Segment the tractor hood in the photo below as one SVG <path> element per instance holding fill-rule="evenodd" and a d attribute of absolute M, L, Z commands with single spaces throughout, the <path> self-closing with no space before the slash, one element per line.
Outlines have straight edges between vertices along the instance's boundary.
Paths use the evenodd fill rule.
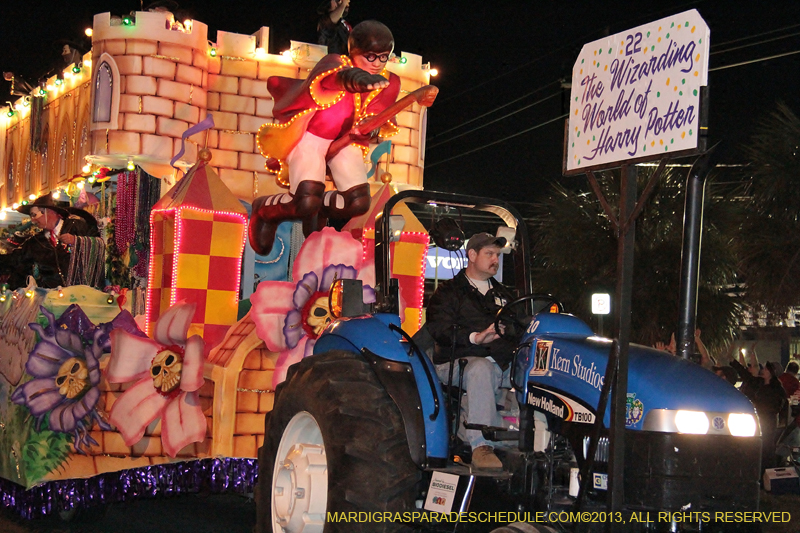
<path fill-rule="evenodd" d="M 752 434 L 759 435 L 753 404 L 733 386 L 710 371 L 694 363 L 653 348 L 631 344 L 629 352 L 626 428 L 636 430 L 730 434 L 747 436 L 749 424 L 754 424 Z M 530 404 L 556 422 L 593 423 L 613 340 L 596 336 L 584 322 L 573 315 L 542 313 L 535 316 L 523 337 L 512 375 L 519 401 Z M 605 409 L 604 426 L 610 426 L 609 409 Z"/>

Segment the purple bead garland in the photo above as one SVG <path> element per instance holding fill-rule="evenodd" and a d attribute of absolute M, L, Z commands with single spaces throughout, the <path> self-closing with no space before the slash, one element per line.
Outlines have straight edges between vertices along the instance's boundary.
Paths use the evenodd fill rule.
<path fill-rule="evenodd" d="M 253 492 L 257 480 L 258 464 L 257 459 L 229 458 L 215 458 L 157 465 L 102 474 L 86 479 L 73 479 L 48 482 L 28 490 L 13 482 L 0 478 L 0 501 L 3 506 L 14 511 L 26 519 L 34 519 L 56 512 L 75 508 L 82 509 L 102 504 L 122 502 L 142 498 L 193 493 L 204 490 L 214 493 L 228 492 L 246 494 Z"/>
<path fill-rule="evenodd" d="M 118 252 L 121 256 L 127 251 L 129 246 L 135 242 L 135 238 L 137 186 L 137 175 L 135 171 L 122 172 L 118 175 L 115 220 L 115 239 Z"/>

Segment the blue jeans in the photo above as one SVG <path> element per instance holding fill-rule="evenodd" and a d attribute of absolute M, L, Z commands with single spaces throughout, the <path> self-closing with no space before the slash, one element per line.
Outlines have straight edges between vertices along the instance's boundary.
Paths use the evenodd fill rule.
<path fill-rule="evenodd" d="M 492 358 L 472 357 L 467 357 L 468 363 L 465 368 L 463 384 L 466 395 L 466 401 L 462 401 L 462 412 L 459 419 L 464 422 L 489 426 L 502 426 L 502 420 L 496 405 L 503 405 L 506 391 L 502 387 L 510 387 L 510 366 L 504 372 Z M 463 424 L 459 423 L 458 436 L 469 443 L 473 450 L 482 445 L 492 445 L 483 436 L 480 430 L 465 430 Z M 447 385 L 450 363 L 436 365 L 436 371 L 439 378 L 443 383 Z M 460 368 L 456 359 L 453 371 L 453 386 L 458 387 Z"/>

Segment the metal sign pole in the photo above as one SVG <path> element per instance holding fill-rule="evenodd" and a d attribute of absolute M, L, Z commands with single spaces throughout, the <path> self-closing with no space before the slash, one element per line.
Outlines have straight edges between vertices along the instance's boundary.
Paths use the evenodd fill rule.
<path fill-rule="evenodd" d="M 624 478 L 625 426 L 628 371 L 628 356 L 630 339 L 635 235 L 635 220 L 630 218 L 636 208 L 637 192 L 637 173 L 635 165 L 625 164 L 621 169 L 619 221 L 628 221 L 618 226 L 618 248 L 617 269 L 618 275 L 616 291 L 616 322 L 615 326 L 619 347 L 618 369 L 612 392 L 610 439 L 610 447 L 609 506 L 611 511 L 621 511 L 624 501 Z"/>

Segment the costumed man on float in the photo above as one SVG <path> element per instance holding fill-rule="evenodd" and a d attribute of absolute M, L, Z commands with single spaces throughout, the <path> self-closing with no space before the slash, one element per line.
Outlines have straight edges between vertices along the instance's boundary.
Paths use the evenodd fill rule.
<path fill-rule="evenodd" d="M 25 205 L 20 206 L 17 211 L 31 217 L 32 224 L 42 230 L 21 242 L 13 243 L 14 247 L 10 253 L 0 255 L 0 279 L 5 279 L 9 286 L 13 288 L 27 286 L 27 276 L 32 275 L 39 287 L 52 288 L 81 284 L 101 287 L 104 280 L 105 242 L 100 238 L 96 220 L 91 214 L 81 209 L 62 207 L 56 204 L 50 194 L 46 194 Z"/>
<path fill-rule="evenodd" d="M 305 236 L 325 226 L 328 218 L 346 219 L 365 213 L 369 208 L 370 194 L 364 161 L 370 139 L 392 135 L 397 132 L 393 116 L 376 130 L 363 133 L 351 131 L 363 120 L 386 110 L 395 103 L 400 90 L 400 78 L 386 69 L 386 64 L 394 49 L 392 32 L 382 23 L 371 20 L 362 22 L 354 27 L 348 39 L 349 56 L 330 54 L 321 59 L 305 81 L 275 76 L 268 78 L 268 89 L 273 96 L 275 124 L 265 124 L 259 130 L 258 141 L 261 154 L 267 158 L 267 169 L 278 175 L 279 182 L 290 187 L 288 193 L 259 197 L 253 203 L 249 229 L 250 244 L 257 253 L 265 256 L 272 248 L 277 226 L 284 220 L 302 220 Z M 326 165 L 337 190 L 325 193 Z"/>

